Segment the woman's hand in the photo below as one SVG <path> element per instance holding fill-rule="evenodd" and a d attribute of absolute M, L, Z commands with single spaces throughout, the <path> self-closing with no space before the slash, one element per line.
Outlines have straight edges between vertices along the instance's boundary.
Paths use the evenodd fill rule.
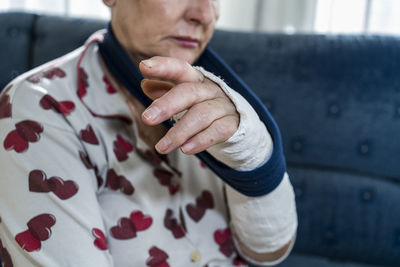
<path fill-rule="evenodd" d="M 147 78 L 142 81 L 142 88 L 144 93 L 155 101 L 142 113 L 142 120 L 149 125 L 157 125 L 177 114 L 182 112 L 187 111 L 183 116 L 166 134 L 156 145 L 156 149 L 159 153 L 166 154 L 180 147 L 183 152 L 187 154 L 195 154 L 207 149 L 214 145 L 225 141 L 231 137 L 237 130 L 239 123 L 239 115 L 234 105 L 217 84 L 210 80 L 204 77 L 202 73 L 186 62 L 175 58 L 163 57 L 158 56 L 141 62 L 139 66 L 141 72 Z"/>

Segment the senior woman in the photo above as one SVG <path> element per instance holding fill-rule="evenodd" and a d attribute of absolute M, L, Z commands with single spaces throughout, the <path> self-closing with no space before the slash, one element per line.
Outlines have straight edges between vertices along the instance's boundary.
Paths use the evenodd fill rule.
<path fill-rule="evenodd" d="M 0 101 L 0 137 L 4 141 L 0 150 L 1 173 L 0 184 L 0 251 L 4 266 L 220 266 L 242 266 L 247 262 L 260 265 L 274 265 L 286 257 L 294 243 L 297 221 L 293 191 L 285 169 L 278 130 L 273 120 L 241 82 L 213 51 L 206 48 L 219 15 L 218 1 L 206 0 L 102 0 L 111 10 L 112 18 L 108 31 L 97 32 L 78 50 L 29 72 L 12 81 L 2 93 Z M 232 89 L 217 74 L 228 81 Z M 243 92 L 247 100 L 235 91 Z"/>

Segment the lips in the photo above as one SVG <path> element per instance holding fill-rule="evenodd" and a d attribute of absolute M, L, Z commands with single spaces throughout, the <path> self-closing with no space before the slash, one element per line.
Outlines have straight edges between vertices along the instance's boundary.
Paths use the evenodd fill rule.
<path fill-rule="evenodd" d="M 200 41 L 197 39 L 193 38 L 189 36 L 174 36 L 173 39 L 180 45 L 187 48 L 198 48 L 200 45 Z"/>

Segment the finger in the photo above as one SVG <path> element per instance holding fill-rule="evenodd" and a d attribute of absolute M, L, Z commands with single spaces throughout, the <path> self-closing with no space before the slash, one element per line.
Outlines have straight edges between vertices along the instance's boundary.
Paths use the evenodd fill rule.
<path fill-rule="evenodd" d="M 173 87 L 174 87 L 174 84 L 170 82 L 157 80 L 143 79 L 141 83 L 141 87 L 143 91 L 150 99 L 154 100 L 161 97 L 162 96 L 166 93 Z"/>
<path fill-rule="evenodd" d="M 236 116 L 230 115 L 222 118 L 213 122 L 210 126 L 203 131 L 197 134 L 191 138 L 183 145 L 181 147 L 182 152 L 189 155 L 199 153 L 209 148 L 214 145 L 221 143 L 229 139 L 236 131 L 239 123 L 239 118 Z"/>
<path fill-rule="evenodd" d="M 194 82 L 202 82 L 206 79 L 201 72 L 194 68 L 187 62 L 183 60 L 175 58 L 155 56 L 149 59 L 141 61 L 139 65 L 139 68 L 143 75 L 147 77 L 154 78 L 171 81 L 177 84 L 181 83 Z"/>
<path fill-rule="evenodd" d="M 142 119 L 146 124 L 155 125 L 160 123 L 185 110 L 198 103 L 200 103 L 210 99 L 221 97 L 225 97 L 224 92 L 210 82 L 201 83 L 187 83 L 179 84 L 167 92 L 161 97 L 155 100 L 142 114 Z"/>
<path fill-rule="evenodd" d="M 231 105 L 227 99 L 222 98 L 218 98 L 194 105 L 167 133 L 157 144 L 156 147 L 157 151 L 164 153 L 169 153 L 182 145 L 193 136 L 207 128 L 215 121 L 223 117 L 236 114 L 236 110 L 233 105 Z"/>

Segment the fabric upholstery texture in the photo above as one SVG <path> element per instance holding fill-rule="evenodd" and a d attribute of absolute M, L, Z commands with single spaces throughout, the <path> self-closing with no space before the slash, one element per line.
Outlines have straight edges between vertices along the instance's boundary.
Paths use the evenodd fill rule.
<path fill-rule="evenodd" d="M 272 113 L 281 130 L 288 171 L 296 193 L 299 222 L 298 236 L 292 255 L 279 266 L 285 267 L 320 266 L 333 267 L 400 266 L 400 166 L 399 162 L 400 144 L 396 138 L 400 130 L 400 38 L 391 36 L 333 35 L 295 35 L 248 33 L 217 31 L 211 45 L 237 72 L 257 94 Z M 106 21 L 87 20 L 20 13 L 0 13 L 0 88 L 4 87 L 13 77 L 43 63 L 66 53 L 81 45 L 92 32 L 106 26 Z"/>

